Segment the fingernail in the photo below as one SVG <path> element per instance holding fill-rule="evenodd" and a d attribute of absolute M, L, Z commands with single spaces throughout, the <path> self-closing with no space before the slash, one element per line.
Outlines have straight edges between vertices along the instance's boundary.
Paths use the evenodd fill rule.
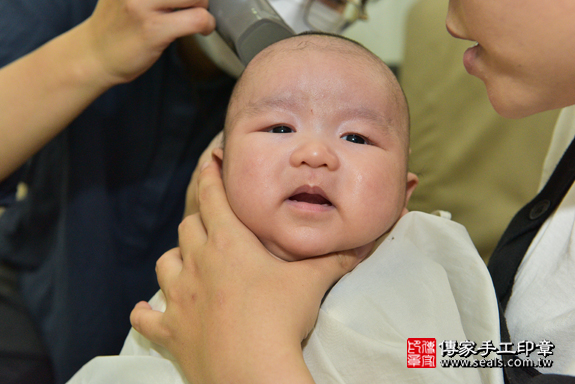
<path fill-rule="evenodd" d="M 200 172 L 207 168 L 211 161 L 212 160 L 207 160 L 209 161 L 206 161 L 202 164 L 200 168 Z"/>

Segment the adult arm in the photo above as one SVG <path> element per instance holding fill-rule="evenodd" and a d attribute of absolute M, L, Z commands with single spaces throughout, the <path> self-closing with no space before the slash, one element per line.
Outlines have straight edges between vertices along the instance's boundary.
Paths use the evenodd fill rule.
<path fill-rule="evenodd" d="M 93 101 L 112 86 L 130 81 L 146 71 L 159 57 L 165 48 L 178 37 L 195 33 L 208 34 L 215 28 L 215 20 L 207 11 L 207 0 L 100 0 L 92 16 L 78 26 L 59 36 L 27 55 L 0 69 L 0 161 L 0 180 L 4 179 L 51 139 L 59 133 Z"/>
<path fill-rule="evenodd" d="M 132 325 L 147 338 L 165 347 L 176 357 L 189 381 L 195 383 L 313 383 L 312 378 L 303 359 L 301 343 L 314 325 L 322 297 L 332 284 L 360 261 L 354 254 L 325 256 L 297 262 L 285 262 L 272 257 L 255 236 L 237 219 L 228 204 L 217 165 L 213 161 L 200 173 L 198 190 L 200 213 L 189 216 L 183 221 L 179 229 L 180 247 L 168 252 L 159 259 L 157 266 L 158 281 L 168 303 L 165 313 L 154 311 L 146 302 L 139 303 L 131 314 Z"/>

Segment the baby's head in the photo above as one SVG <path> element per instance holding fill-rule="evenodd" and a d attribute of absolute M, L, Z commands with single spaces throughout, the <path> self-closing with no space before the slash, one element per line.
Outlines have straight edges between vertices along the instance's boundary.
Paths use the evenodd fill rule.
<path fill-rule="evenodd" d="M 407 171 L 409 147 L 409 116 L 404 95 L 395 77 L 380 59 L 356 43 L 330 35 L 300 35 L 279 42 L 267 48 L 252 60 L 236 85 L 228 111 L 225 130 L 225 147 L 214 152 L 222 161 L 223 180 L 231 207 L 241 221 L 250 228 L 271 253 L 285 260 L 297 260 L 352 249 L 363 255 L 370 251 L 376 239 L 388 231 L 406 211 L 406 204 L 417 183 L 417 177 Z"/>

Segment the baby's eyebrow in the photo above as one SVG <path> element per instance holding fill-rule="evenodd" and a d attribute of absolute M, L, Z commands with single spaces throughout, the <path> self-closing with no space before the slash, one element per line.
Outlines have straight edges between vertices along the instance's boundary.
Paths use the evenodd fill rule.
<path fill-rule="evenodd" d="M 360 106 L 361 107 L 349 107 L 340 109 L 338 113 L 342 114 L 348 120 L 352 120 L 356 119 L 361 120 L 366 120 L 372 122 L 377 126 L 387 129 L 393 126 L 393 119 L 387 116 L 385 116 L 372 109 Z"/>
<path fill-rule="evenodd" d="M 245 115 L 248 117 L 256 115 L 267 110 L 285 110 L 296 111 L 304 107 L 301 99 L 288 95 L 282 95 L 280 96 L 265 97 L 254 102 L 250 102 L 238 112 L 237 117 L 240 117 Z"/>
<path fill-rule="evenodd" d="M 305 100 L 301 97 L 297 97 L 291 94 L 284 95 L 276 95 L 262 98 L 255 101 L 251 101 L 236 114 L 235 118 L 256 116 L 262 112 L 271 110 L 298 111 L 305 108 Z M 370 122 L 384 130 L 388 130 L 394 126 L 393 117 L 386 116 L 371 108 L 360 106 L 351 106 L 347 105 L 336 109 L 337 116 L 341 118 L 342 121 L 347 120 L 364 120 Z"/>

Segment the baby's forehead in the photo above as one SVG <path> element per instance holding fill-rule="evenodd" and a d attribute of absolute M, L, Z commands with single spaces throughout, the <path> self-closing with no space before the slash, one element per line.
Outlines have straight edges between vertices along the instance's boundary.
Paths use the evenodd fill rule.
<path fill-rule="evenodd" d="M 380 87 L 383 95 L 399 90 L 401 92 L 394 75 L 380 59 L 362 46 L 339 37 L 307 35 L 289 38 L 272 45 L 261 52 L 252 60 L 238 81 L 233 97 L 245 101 L 255 92 L 262 92 L 262 85 L 276 83 L 278 78 L 285 79 L 291 83 L 298 80 L 303 76 L 335 66 L 338 70 L 333 82 L 340 80 L 345 81 L 348 73 L 353 78 L 363 77 L 369 86 Z M 309 87 L 319 87 L 315 89 L 304 89 L 304 92 L 310 92 L 319 91 L 323 84 L 315 83 Z M 266 88 L 265 91 L 271 94 L 276 90 Z"/>
<path fill-rule="evenodd" d="M 265 76 L 278 76 L 278 71 L 283 76 L 298 77 L 298 73 L 293 71 L 285 71 L 281 69 L 296 65 L 301 72 L 307 69 L 298 65 L 298 53 L 313 55 L 317 59 L 313 62 L 316 68 L 336 62 L 348 66 L 350 74 L 369 77 L 376 77 L 376 81 L 370 82 L 373 86 L 383 87 L 380 94 L 385 96 L 386 108 L 390 108 L 398 115 L 393 118 L 401 121 L 400 125 L 409 125 L 407 107 L 404 95 L 395 76 L 387 66 L 379 58 L 359 44 L 339 37 L 327 36 L 305 35 L 290 38 L 279 42 L 265 49 L 253 59 L 240 78 L 232 95 L 228 117 L 231 118 L 250 104 L 253 91 Z M 272 88 L 267 90 L 267 104 L 272 105 L 283 99 L 287 102 L 281 92 Z"/>

